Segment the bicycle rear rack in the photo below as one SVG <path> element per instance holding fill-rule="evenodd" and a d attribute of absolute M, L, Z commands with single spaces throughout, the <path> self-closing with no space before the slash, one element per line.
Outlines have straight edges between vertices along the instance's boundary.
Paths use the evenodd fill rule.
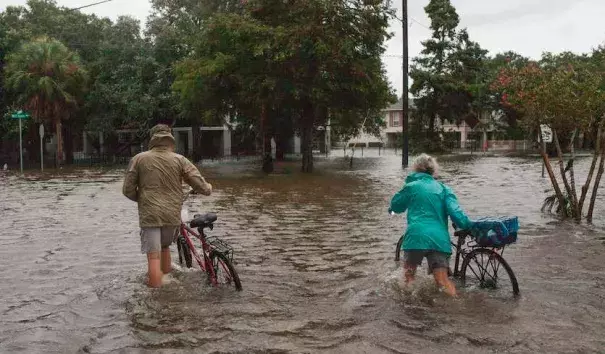
<path fill-rule="evenodd" d="M 222 240 L 217 237 L 209 237 L 205 239 L 208 243 L 213 249 L 213 250 L 221 253 L 228 259 L 232 262 L 233 260 L 233 249 L 229 244 Z"/>

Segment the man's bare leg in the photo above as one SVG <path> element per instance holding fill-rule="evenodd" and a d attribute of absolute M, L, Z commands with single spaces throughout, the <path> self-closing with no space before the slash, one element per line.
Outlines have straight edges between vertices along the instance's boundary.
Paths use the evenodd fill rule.
<path fill-rule="evenodd" d="M 171 262 L 171 258 L 170 249 L 171 248 L 167 247 L 166 248 L 162 248 L 161 257 L 161 269 L 162 273 L 167 274 L 171 272 L 172 271 Z"/>
<path fill-rule="evenodd" d="M 457 296 L 455 285 L 451 281 L 448 276 L 448 268 L 438 268 L 433 270 L 433 274 L 435 281 L 439 287 L 443 289 L 445 293 L 453 297 Z"/>
<path fill-rule="evenodd" d="M 153 288 L 157 288 L 161 287 L 163 274 L 161 268 L 160 252 L 153 252 L 147 254 L 148 262 L 148 286 Z"/>

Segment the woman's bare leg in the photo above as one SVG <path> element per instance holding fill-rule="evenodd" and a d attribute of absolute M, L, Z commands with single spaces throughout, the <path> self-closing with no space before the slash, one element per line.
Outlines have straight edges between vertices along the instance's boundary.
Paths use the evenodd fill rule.
<path fill-rule="evenodd" d="M 443 289 L 445 293 L 453 297 L 457 296 L 455 285 L 451 281 L 448 276 L 448 268 L 437 268 L 432 271 L 435 281 L 438 286 Z"/>
<path fill-rule="evenodd" d="M 409 284 L 413 282 L 415 280 L 415 276 L 417 268 L 417 266 L 415 265 L 404 263 L 404 274 L 405 284 Z"/>

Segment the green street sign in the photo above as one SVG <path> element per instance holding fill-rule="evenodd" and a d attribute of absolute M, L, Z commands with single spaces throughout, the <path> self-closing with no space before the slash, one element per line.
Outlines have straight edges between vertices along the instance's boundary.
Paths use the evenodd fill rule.
<path fill-rule="evenodd" d="M 27 113 L 20 110 L 21 111 L 17 111 L 13 113 L 12 112 L 11 118 L 14 119 L 26 119 L 30 118 L 30 115 Z"/>

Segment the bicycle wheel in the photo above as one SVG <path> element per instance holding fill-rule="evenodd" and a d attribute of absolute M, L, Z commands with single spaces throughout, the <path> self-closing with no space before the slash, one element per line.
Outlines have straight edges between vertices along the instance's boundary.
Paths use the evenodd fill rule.
<path fill-rule="evenodd" d="M 468 289 L 488 289 L 491 296 L 505 298 L 519 295 L 519 289 L 517 280 L 511 268 L 501 255 L 494 251 L 484 248 L 480 248 L 470 251 L 464 258 L 460 273 L 461 284 Z"/>
<path fill-rule="evenodd" d="M 398 262 L 400 261 L 401 249 L 404 238 L 402 235 L 398 241 L 396 248 L 395 255 L 395 261 Z"/>
<path fill-rule="evenodd" d="M 182 265 L 184 260 L 187 268 L 191 268 L 192 266 L 192 256 L 190 248 L 185 239 L 182 235 L 179 235 L 177 239 L 177 246 L 179 258 L 179 264 Z"/>
<path fill-rule="evenodd" d="M 210 259 L 216 278 L 218 285 L 234 285 L 237 291 L 241 291 L 242 287 L 240 279 L 231 262 L 223 253 L 213 250 L 210 254 Z"/>

